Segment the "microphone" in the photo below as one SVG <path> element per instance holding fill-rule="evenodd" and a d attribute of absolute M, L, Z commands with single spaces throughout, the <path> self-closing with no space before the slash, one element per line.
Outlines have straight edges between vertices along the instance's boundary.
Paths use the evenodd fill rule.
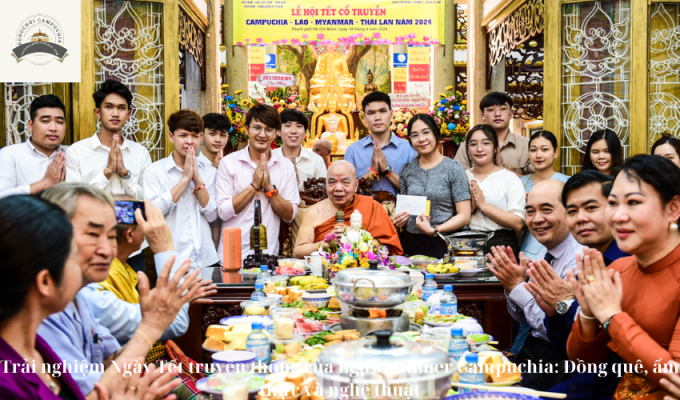
<path fill-rule="evenodd" d="M 340 210 L 336 212 L 336 224 L 344 224 L 345 222 L 345 214 L 343 210 Z"/>

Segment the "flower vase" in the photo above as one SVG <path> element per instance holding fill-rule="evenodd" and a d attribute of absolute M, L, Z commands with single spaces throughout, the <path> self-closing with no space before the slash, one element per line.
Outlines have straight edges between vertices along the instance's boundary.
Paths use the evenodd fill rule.
<path fill-rule="evenodd" d="M 442 154 L 447 157 L 452 158 L 454 158 L 456 154 L 459 149 L 459 145 L 454 142 L 450 137 L 445 137 L 440 140 Z"/>

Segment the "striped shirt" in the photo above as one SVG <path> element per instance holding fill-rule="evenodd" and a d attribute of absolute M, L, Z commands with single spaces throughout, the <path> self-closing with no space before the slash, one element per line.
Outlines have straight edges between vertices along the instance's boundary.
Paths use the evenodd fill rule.
<path fill-rule="evenodd" d="M 532 328 L 531 334 L 536 337 L 543 339 L 547 341 L 546 329 L 544 323 L 545 313 L 537 304 L 535 299 L 522 283 L 516 286 L 508 295 L 506 290 L 506 296 L 508 299 L 508 309 L 512 317 L 516 320 L 521 322 L 521 314 L 523 313 Z M 544 259 L 548 251 L 554 258 L 551 264 L 556 273 L 563 279 L 569 269 L 576 268 L 576 254 L 583 254 L 583 246 L 575 240 L 571 233 L 561 243 L 552 249 L 548 250 L 544 249 L 536 260 Z"/>

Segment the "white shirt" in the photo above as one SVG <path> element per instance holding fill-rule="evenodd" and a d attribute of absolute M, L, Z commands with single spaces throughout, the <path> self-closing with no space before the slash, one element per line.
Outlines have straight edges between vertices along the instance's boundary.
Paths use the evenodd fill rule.
<path fill-rule="evenodd" d="M 12 195 L 24 194 L 26 195 L 30 194 L 30 185 L 43 179 L 48 167 L 59 152 L 65 152 L 68 146 L 60 145 L 49 157 L 35 147 L 30 139 L 25 142 L 4 147 L 0 151 L 0 198 L 6 197 Z"/>
<path fill-rule="evenodd" d="M 299 192 L 304 190 L 304 182 L 309 178 L 327 178 L 327 169 L 323 158 L 319 155 L 301 146 L 300 156 L 296 157 L 296 161 L 295 163 L 297 170 L 297 175 L 299 183 L 298 188 Z M 277 154 L 284 158 L 286 158 L 283 154 L 281 147 L 271 151 Z"/>
<path fill-rule="evenodd" d="M 520 179 L 516 174 L 505 169 L 492 173 L 481 182 L 477 181 L 484 195 L 486 203 L 503 211 L 510 212 L 520 217 L 524 220 L 526 202 L 524 189 Z M 508 229 L 496 223 L 477 209 L 477 212 L 473 213 L 469 225 L 470 229 L 474 231 L 482 231 L 487 232 Z M 477 180 L 468 168 L 465 173 L 470 181 Z"/>
<path fill-rule="evenodd" d="M 96 133 L 92 137 L 81 140 L 72 145 L 66 155 L 66 174 L 65 181 L 70 182 L 78 182 L 91 184 L 114 195 L 128 195 L 140 200 L 145 199 L 142 187 L 142 175 L 144 171 L 152 162 L 151 157 L 147 149 L 141 145 L 128 139 L 124 140 L 121 146 L 121 151 L 125 168 L 132 173 L 130 179 L 121 179 L 116 172 L 109 181 L 106 177 L 104 171 L 108 164 L 108 156 L 111 149 L 102 144 Z"/>
<path fill-rule="evenodd" d="M 209 223 L 217 219 L 217 209 L 215 197 L 215 181 L 217 170 L 200 157 L 196 157 L 196 167 L 205 184 L 205 189 L 211 198 L 205 207 L 201 207 L 197 195 L 192 192 L 195 187 L 194 183 L 190 182 L 177 202 L 173 202 L 171 191 L 180 181 L 183 175 L 183 168 L 177 165 L 172 155 L 154 163 L 145 170 L 143 180 L 146 195 L 162 212 L 171 231 L 174 246 L 181 260 L 189 258 L 192 263 L 192 268 L 210 266 L 218 262 L 218 259 Z"/>

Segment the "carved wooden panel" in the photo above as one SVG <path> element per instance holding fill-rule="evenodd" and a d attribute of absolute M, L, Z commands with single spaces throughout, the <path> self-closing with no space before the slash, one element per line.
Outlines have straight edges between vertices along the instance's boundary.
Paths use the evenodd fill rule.
<path fill-rule="evenodd" d="M 471 317 L 476 319 L 480 325 L 484 325 L 484 303 L 476 301 L 470 302 L 460 302 L 458 305 L 458 313 L 464 315 Z"/>
<path fill-rule="evenodd" d="M 531 37 L 543 32 L 543 28 L 544 18 L 543 19 L 544 5 L 543 0 L 527 0 L 526 2 L 500 23 L 490 28 L 488 32 L 489 52 L 489 67 L 492 67 L 500 61 L 519 44 Z"/>
<path fill-rule="evenodd" d="M 300 199 L 305 201 L 306 205 L 309 206 L 313 205 L 327 198 L 326 182 L 325 178 L 308 178 L 304 183 L 304 189 L 300 193 Z"/>

